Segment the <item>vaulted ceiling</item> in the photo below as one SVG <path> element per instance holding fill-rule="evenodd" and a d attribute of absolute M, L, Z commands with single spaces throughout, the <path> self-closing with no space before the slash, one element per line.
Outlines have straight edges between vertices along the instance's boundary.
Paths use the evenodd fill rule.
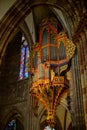
<path fill-rule="evenodd" d="M 0 0 L 0 10 L 1 8 L 0 15 L 0 64 L 1 62 L 9 42 L 11 43 L 12 39 L 15 41 L 14 39 L 13 39 L 15 35 L 17 40 L 20 35 L 20 33 L 18 33 L 20 30 L 24 33 L 27 40 L 30 46 L 31 46 L 31 44 L 35 43 L 37 39 L 36 36 L 36 35 L 38 32 L 38 28 L 40 23 L 42 19 L 48 16 L 53 16 L 57 18 L 59 22 L 60 26 L 62 26 L 64 30 L 65 30 L 69 37 L 70 38 L 77 34 L 78 36 L 78 32 L 81 31 L 84 25 L 84 23 L 87 23 L 87 2 L 84 1 L 86 0 Z M 66 112 L 64 108 L 60 105 L 58 109 L 60 110 L 58 111 L 62 110 L 62 121 L 66 120 L 65 113 Z M 58 113 L 60 118 L 61 118 L 60 113 Z M 63 105 L 65 102 L 66 101 L 63 101 Z M 69 121 L 71 121 L 70 118 Z M 84 22 L 83 20 L 84 18 Z M 68 112 L 67 114 L 69 114 Z M 68 117 L 70 117 L 69 115 Z"/>
<path fill-rule="evenodd" d="M 85 0 L 47 0 L 26 0 L 25 1 L 21 0 L 2 0 L 0 2 L 0 10 L 1 8 L 0 17 L 0 57 L 1 57 L 3 57 L 6 47 L 9 42 L 14 36 L 18 29 L 19 27 L 24 32 L 27 38 L 30 43 L 36 42 L 36 38 L 35 40 L 37 30 L 39 24 L 42 19 L 43 18 L 49 15 L 52 16 L 54 15 L 59 21 L 61 24 L 63 28 L 67 33 L 69 37 L 71 37 L 81 30 L 80 25 L 83 25 L 84 27 L 84 23 L 83 18 L 86 18 L 87 12 L 87 5 L 85 1 Z M 1 62 L 1 58 L 0 58 L 0 62 Z"/>

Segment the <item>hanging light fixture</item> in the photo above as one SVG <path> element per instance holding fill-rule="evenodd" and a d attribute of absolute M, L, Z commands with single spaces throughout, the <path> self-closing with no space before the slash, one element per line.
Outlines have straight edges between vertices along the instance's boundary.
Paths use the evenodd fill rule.
<path fill-rule="evenodd" d="M 58 24 L 56 19 L 52 18 L 47 18 L 43 20 L 40 25 L 40 30 L 39 35 L 40 33 L 39 39 L 39 43 L 34 44 L 31 51 L 30 61 L 31 73 L 33 74 L 32 78 L 32 82 L 30 90 L 31 95 L 36 97 L 38 100 L 42 102 L 47 112 L 47 123 L 52 127 L 54 126 L 55 122 L 55 120 L 56 110 L 61 97 L 66 93 L 68 93 L 68 84 L 69 84 L 67 79 L 66 77 L 66 73 L 69 67 L 69 62 L 73 55 L 75 50 L 75 46 L 71 40 L 69 40 L 64 32 L 58 32 L 57 27 L 58 29 Z"/>

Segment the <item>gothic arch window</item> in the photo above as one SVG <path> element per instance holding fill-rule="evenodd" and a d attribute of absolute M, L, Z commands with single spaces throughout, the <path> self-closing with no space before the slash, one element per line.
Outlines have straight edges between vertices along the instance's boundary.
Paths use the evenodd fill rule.
<path fill-rule="evenodd" d="M 45 119 L 42 123 L 41 121 L 40 127 L 40 130 L 62 130 L 62 128 L 61 124 L 58 118 L 57 117 L 58 120 L 56 121 L 54 126 L 53 127 L 49 125 L 46 121 Z M 42 118 L 45 118 L 45 115 L 43 115 Z M 57 122 L 57 123 L 56 124 L 56 122 Z"/>
<path fill-rule="evenodd" d="M 55 128 L 51 128 L 50 126 L 47 126 L 43 129 L 46 130 L 55 130 Z"/>
<path fill-rule="evenodd" d="M 24 126 L 23 125 L 20 121 L 21 120 L 19 120 L 15 118 L 14 118 L 10 120 L 9 120 L 6 125 L 4 130 L 24 130 Z"/>
<path fill-rule="evenodd" d="M 5 130 L 16 130 L 17 124 L 17 123 L 16 119 L 12 119 L 14 120 L 9 121 L 7 125 L 6 126 Z"/>
<path fill-rule="evenodd" d="M 28 78 L 29 74 L 28 69 L 29 55 L 29 48 L 27 42 L 23 36 L 22 41 L 21 49 L 20 56 L 20 69 L 19 76 L 19 80 L 26 78 Z"/>

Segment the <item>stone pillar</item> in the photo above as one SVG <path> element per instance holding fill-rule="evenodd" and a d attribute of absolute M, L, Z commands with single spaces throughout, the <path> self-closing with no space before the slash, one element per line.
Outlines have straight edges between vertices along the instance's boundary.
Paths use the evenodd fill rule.
<path fill-rule="evenodd" d="M 87 31 L 85 27 L 84 32 L 81 33 L 81 41 L 80 45 L 81 43 L 81 48 L 80 49 L 82 50 L 82 54 L 80 55 L 84 56 L 82 58 L 82 63 L 80 69 L 81 67 L 81 74 L 82 88 L 83 99 L 84 109 L 85 121 L 86 127 L 87 129 Z"/>
<path fill-rule="evenodd" d="M 69 72 L 67 72 L 67 78 L 69 81 L 69 90 L 70 100 L 69 109 L 71 114 L 72 124 L 73 128 L 76 124 L 75 113 L 75 98 L 76 100 L 75 92 L 75 88 L 73 76 L 72 71 L 73 73 L 73 69 L 72 66 Z"/>
<path fill-rule="evenodd" d="M 77 48 L 77 53 L 78 51 L 77 55 L 76 53 L 73 59 L 72 60 L 72 68 L 73 78 L 75 90 L 74 97 L 75 95 L 75 103 L 74 101 L 75 105 L 74 103 L 75 107 L 75 111 L 73 112 L 76 112 L 72 114 L 76 115 L 74 117 L 75 120 L 73 128 L 75 130 L 85 130 L 84 114 L 83 107 L 82 92 L 82 87 L 80 73 L 79 59 L 77 58 L 79 57 L 78 54 L 79 53 L 78 46 Z"/>
<path fill-rule="evenodd" d="M 33 128 L 33 124 L 31 123 L 33 123 L 32 119 L 33 117 L 33 113 L 32 102 L 32 98 L 33 98 L 30 94 L 29 92 L 28 99 L 28 113 L 29 117 L 28 122 L 28 129 L 26 130 L 33 130 L 32 126 Z M 31 84 L 31 79 L 30 77 L 29 83 L 29 87 L 28 92 L 30 90 Z"/>
<path fill-rule="evenodd" d="M 30 99 L 29 104 L 29 117 L 28 130 L 38 130 L 37 127 L 37 120 L 38 122 L 37 118 L 38 120 L 38 115 L 36 103 L 36 100 L 33 96 L 29 95 L 29 101 Z"/>

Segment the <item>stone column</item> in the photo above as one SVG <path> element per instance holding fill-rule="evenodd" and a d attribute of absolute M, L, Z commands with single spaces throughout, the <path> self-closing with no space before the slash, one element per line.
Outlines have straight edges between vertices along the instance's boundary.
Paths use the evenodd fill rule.
<path fill-rule="evenodd" d="M 85 27 L 84 32 L 81 33 L 81 48 L 80 49 L 82 50 L 82 54 L 80 55 L 83 55 L 82 64 L 83 67 L 81 67 L 81 74 L 82 88 L 83 99 L 84 109 L 85 121 L 86 127 L 87 129 L 87 31 Z"/>
<path fill-rule="evenodd" d="M 74 97 L 75 95 L 75 103 L 74 101 L 75 105 L 74 103 L 75 107 L 75 113 L 72 113 L 76 116 L 75 117 L 74 116 L 75 120 L 73 128 L 75 130 L 85 130 L 84 115 L 83 107 L 82 92 L 82 87 L 80 73 L 79 58 L 78 60 L 79 55 L 78 52 L 79 54 L 79 50 L 77 46 L 77 51 L 78 53 L 76 53 L 74 58 L 72 60 L 72 71 L 74 84 L 75 90 Z"/>

